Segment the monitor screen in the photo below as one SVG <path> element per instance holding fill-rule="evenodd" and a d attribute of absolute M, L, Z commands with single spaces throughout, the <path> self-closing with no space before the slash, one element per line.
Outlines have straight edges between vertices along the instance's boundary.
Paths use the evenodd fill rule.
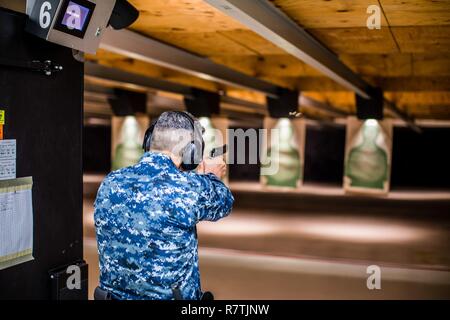
<path fill-rule="evenodd" d="M 66 26 L 70 29 L 74 29 L 82 31 L 86 23 L 86 21 L 90 11 L 89 8 L 83 6 L 73 2 L 74 1 L 69 1 L 67 8 L 62 21 L 62 24 Z"/>
<path fill-rule="evenodd" d="M 83 38 L 87 29 L 92 15 L 95 8 L 95 3 L 91 2 L 87 0 L 66 0 L 62 6 L 60 13 L 57 20 L 55 24 L 55 29 L 69 34 L 81 38 Z"/>

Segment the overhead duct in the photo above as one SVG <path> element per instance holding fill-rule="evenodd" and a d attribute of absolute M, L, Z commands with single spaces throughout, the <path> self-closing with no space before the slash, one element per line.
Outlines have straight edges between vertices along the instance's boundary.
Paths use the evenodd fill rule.
<path fill-rule="evenodd" d="M 267 104 L 270 117 L 277 118 L 285 118 L 289 117 L 292 113 L 296 113 L 298 110 L 298 102 L 299 92 L 286 89 L 279 88 L 278 93 L 278 98 L 267 97 Z"/>
<path fill-rule="evenodd" d="M 371 98 L 370 100 L 362 98 L 356 94 L 355 96 L 357 115 L 358 118 L 363 120 L 367 119 L 371 119 L 382 120 L 383 118 L 383 91 L 379 88 L 372 88 L 370 94 Z"/>
<path fill-rule="evenodd" d="M 113 111 L 114 115 L 121 116 L 135 115 L 137 113 L 141 113 L 146 114 L 147 94 L 145 93 L 132 92 L 130 91 L 119 89 L 114 89 L 114 96 L 107 99 Z"/>

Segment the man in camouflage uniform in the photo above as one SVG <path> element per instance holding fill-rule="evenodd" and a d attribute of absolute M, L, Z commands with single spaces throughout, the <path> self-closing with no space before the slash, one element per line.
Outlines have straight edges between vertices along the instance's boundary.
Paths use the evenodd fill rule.
<path fill-rule="evenodd" d="M 114 299 L 174 299 L 174 291 L 179 292 L 182 299 L 200 299 L 201 295 L 196 229 L 196 224 L 201 221 L 217 221 L 230 213 L 234 199 L 230 191 L 221 181 L 226 169 L 223 160 L 218 161 L 204 160 L 196 171 L 182 171 L 180 167 L 183 147 L 193 136 L 192 124 L 184 117 L 175 112 L 165 112 L 159 118 L 152 137 L 150 151 L 145 152 L 138 164 L 111 172 L 100 185 L 95 203 L 95 220 L 100 266 L 100 288 L 109 292 Z M 195 126 L 200 126 L 199 122 L 195 119 Z"/>

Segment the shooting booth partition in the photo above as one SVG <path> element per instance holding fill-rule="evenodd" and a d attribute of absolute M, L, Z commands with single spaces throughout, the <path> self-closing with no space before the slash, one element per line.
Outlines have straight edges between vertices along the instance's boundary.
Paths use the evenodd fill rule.
<path fill-rule="evenodd" d="M 0 8 L 0 105 L 0 109 L 5 111 L 4 139 L 17 139 L 17 178 L 31 176 L 33 180 L 32 196 L 33 216 L 33 254 L 34 260 L 0 270 L 0 299 L 87 299 L 87 267 L 83 260 L 82 197 L 82 147 L 83 91 L 83 64 L 73 58 L 72 50 L 45 41 L 25 32 L 26 15 L 24 14 Z M 81 290 L 67 290 L 64 279 L 68 276 L 65 271 L 66 265 L 81 265 Z M 47 75 L 39 69 L 39 64 L 31 62 L 36 61 L 44 62 L 48 60 L 63 67 L 61 71 Z"/>

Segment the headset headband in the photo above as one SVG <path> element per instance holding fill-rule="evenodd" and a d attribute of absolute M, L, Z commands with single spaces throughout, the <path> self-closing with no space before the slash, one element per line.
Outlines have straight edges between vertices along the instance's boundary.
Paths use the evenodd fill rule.
<path fill-rule="evenodd" d="M 142 149 L 143 147 L 144 151 L 149 151 L 151 142 L 152 135 L 155 128 L 156 127 L 159 120 L 159 116 L 150 126 L 145 133 Z M 195 121 L 191 115 L 186 112 L 182 111 L 171 111 L 182 116 L 187 119 L 191 125 L 193 134 L 192 138 L 191 143 L 195 143 L 195 136 L 196 132 Z"/>

